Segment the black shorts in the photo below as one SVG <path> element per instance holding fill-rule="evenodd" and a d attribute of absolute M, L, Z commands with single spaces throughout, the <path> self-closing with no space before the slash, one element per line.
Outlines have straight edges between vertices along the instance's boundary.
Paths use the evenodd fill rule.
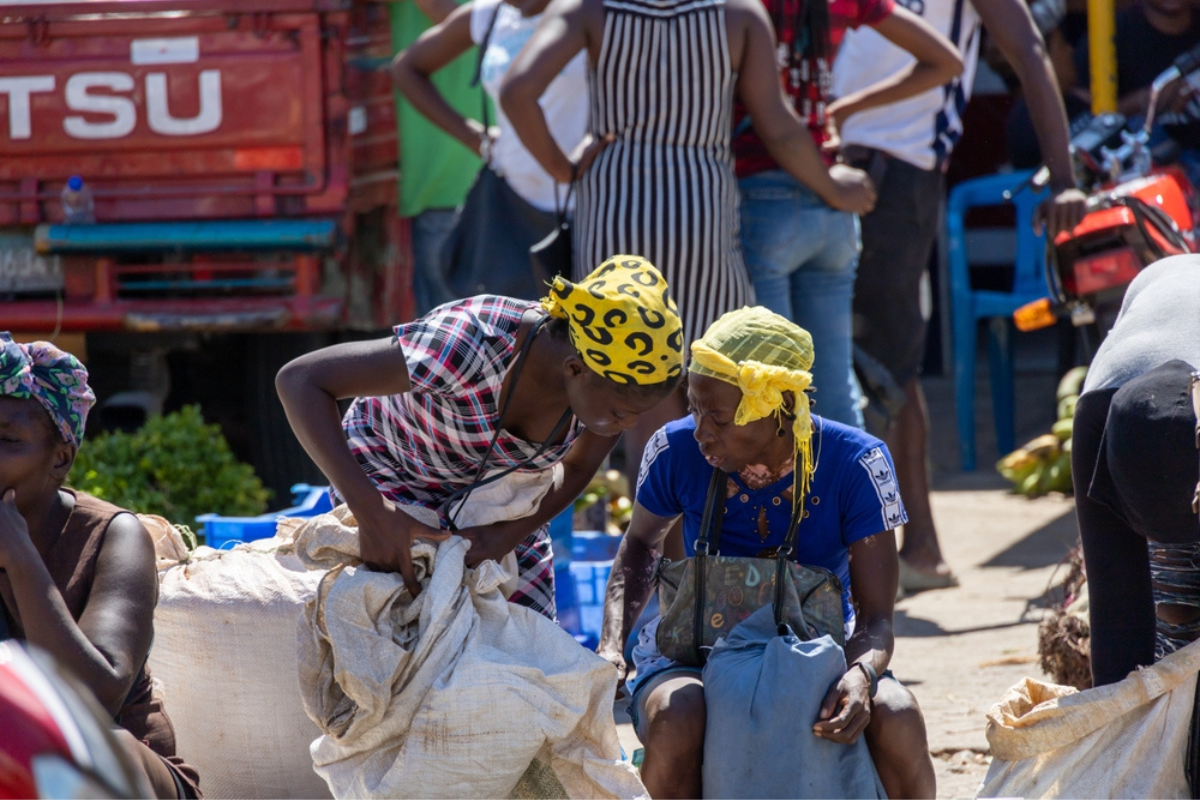
<path fill-rule="evenodd" d="M 925 170 L 876 150 L 846 148 L 850 164 L 867 171 L 875 182 L 878 195 L 874 210 L 861 218 L 862 250 L 859 262 L 853 303 L 855 343 L 887 368 L 900 387 L 919 376 L 924 356 L 926 322 L 920 310 L 920 280 L 927 266 L 938 230 L 940 205 L 944 194 L 944 176 L 940 170 Z"/>

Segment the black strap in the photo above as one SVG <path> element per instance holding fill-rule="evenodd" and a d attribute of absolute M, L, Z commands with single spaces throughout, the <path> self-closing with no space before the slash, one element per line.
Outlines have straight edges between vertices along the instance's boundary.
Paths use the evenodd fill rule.
<path fill-rule="evenodd" d="M 567 190 L 566 195 L 560 206 L 558 194 L 559 185 L 556 181 L 554 185 L 555 199 L 555 207 L 558 228 L 563 228 L 567 223 L 567 216 L 570 200 L 576 181 L 576 173 L 579 166 L 572 164 L 572 178 Z"/>
<path fill-rule="evenodd" d="M 727 475 L 715 467 L 711 477 L 695 549 L 697 555 L 718 554 L 725 509 L 725 504 L 722 490 L 726 483 Z"/>
<path fill-rule="evenodd" d="M 0 643 L 13 638 L 10 625 L 9 616 L 9 612 L 6 604 L 2 597 L 0 597 Z"/>
<path fill-rule="evenodd" d="M 485 34 L 478 47 L 475 72 L 470 85 L 473 87 L 480 86 L 483 62 L 492 33 L 504 1 L 502 0 L 497 5 L 490 20 Z M 484 129 L 484 135 L 487 136 L 490 128 L 490 117 L 487 93 L 481 86 L 482 121 Z"/>
<path fill-rule="evenodd" d="M 716 502 L 723 499 L 721 490 L 725 484 L 726 475 L 718 468 L 714 468 L 708 491 L 705 508 L 696 544 L 697 555 L 702 551 L 706 554 L 718 555 L 726 502 Z M 785 560 L 795 554 L 798 537 L 798 529 L 803 513 L 803 500 L 799 505 L 793 504 L 793 511 L 790 518 L 788 530 L 783 543 L 777 551 Z"/>
<path fill-rule="evenodd" d="M 701 560 L 696 569 L 696 587 L 697 607 L 702 609 L 704 561 L 708 555 L 719 555 L 719 546 L 726 503 L 723 490 L 728 477 L 718 468 L 714 468 L 709 487 L 696 545 L 696 557 Z M 798 531 L 806 498 L 800 498 L 800 503 L 793 502 L 793 508 L 784 542 L 777 550 L 775 585 L 773 604 L 775 622 L 782 636 L 784 621 L 784 592 L 787 563 L 795 554 L 798 540 Z M 698 637 L 701 623 L 700 611 L 697 611 L 696 628 Z M 803 631 L 796 634 L 803 636 Z"/>
<path fill-rule="evenodd" d="M 1192 717 L 1190 721 L 1185 759 L 1185 774 L 1193 800 L 1200 798 L 1200 757 L 1200 728 L 1197 724 L 1197 716 L 1200 711 L 1200 681 L 1198 681 L 1193 699 Z"/>
<path fill-rule="evenodd" d="M 550 316 L 545 316 L 536 323 L 526 338 L 511 369 L 512 380 L 510 384 L 508 393 L 501 405 L 492 439 L 479 464 L 473 481 L 468 485 L 460 488 L 449 495 L 444 503 L 445 509 L 450 509 L 453 503 L 458 502 L 458 506 L 447 514 L 450 531 L 458 531 L 455 519 L 464 506 L 471 492 L 480 487 L 493 482 L 530 465 L 555 443 L 566 427 L 573 415 L 572 409 L 568 406 L 550 434 L 529 458 L 512 467 L 485 479 L 483 476 L 489 459 L 495 448 L 502 430 L 504 417 L 519 380 L 525 361 L 535 337 L 549 320 Z"/>

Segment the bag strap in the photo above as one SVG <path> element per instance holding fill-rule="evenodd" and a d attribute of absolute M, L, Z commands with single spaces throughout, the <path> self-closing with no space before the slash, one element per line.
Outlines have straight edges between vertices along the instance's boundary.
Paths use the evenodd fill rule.
<path fill-rule="evenodd" d="M 1191 720 L 1189 726 L 1185 764 L 1185 774 L 1190 790 L 1190 797 L 1194 800 L 1200 799 L 1200 728 L 1197 724 L 1197 716 L 1200 711 L 1200 681 L 1198 681 L 1193 698 L 1193 707 Z"/>
<path fill-rule="evenodd" d="M 471 492 L 478 488 L 491 483 L 531 464 L 545 452 L 558 438 L 573 415 L 573 410 L 569 406 L 559 419 L 551 433 L 531 456 L 515 466 L 487 478 L 482 478 L 488 462 L 497 444 L 502 428 L 503 419 L 520 378 L 522 370 L 533 340 L 544 325 L 549 321 L 550 317 L 546 316 L 537 322 L 525 340 L 511 369 L 512 379 L 508 393 L 501 405 L 492 439 L 479 464 L 474 478 L 470 484 L 457 490 L 449 495 L 443 505 L 448 508 L 455 502 L 459 503 L 458 507 L 447 515 L 450 531 L 458 531 L 455 521 Z"/>
<path fill-rule="evenodd" d="M 717 468 L 713 468 L 695 549 L 697 556 L 719 553 L 719 543 L 725 507 L 725 502 L 717 502 L 722 493 L 720 489 L 725 485 L 727 475 Z"/>
<path fill-rule="evenodd" d="M 470 86 L 475 87 L 481 85 L 482 66 L 494 27 L 505 0 L 501 0 L 497 5 L 488 24 L 484 37 L 478 46 L 475 70 Z M 481 99 L 481 120 L 483 124 L 485 138 L 490 130 L 490 117 L 488 99 L 486 91 L 481 87 L 480 95 Z M 485 153 L 484 163 L 491 161 L 489 156 Z"/>
<path fill-rule="evenodd" d="M 725 505 L 722 489 L 726 481 L 726 475 L 718 468 L 714 468 L 709 487 L 696 545 L 696 558 L 705 560 L 709 554 L 718 555 Z M 798 539 L 798 531 L 806 498 L 802 498 L 799 505 L 794 505 L 785 539 L 777 551 L 775 585 L 773 608 L 775 623 L 781 635 L 785 632 L 784 614 L 785 594 L 784 589 L 786 577 L 787 563 L 795 552 Z M 702 561 L 696 568 L 696 593 L 698 609 L 702 608 L 704 565 Z M 697 631 L 701 624 L 701 612 L 697 611 Z M 806 631 L 799 631 L 796 635 L 805 635 Z"/>
<path fill-rule="evenodd" d="M 11 624 L 9 620 L 9 614 L 6 603 L 0 596 L 0 643 L 13 638 L 10 628 Z"/>
<path fill-rule="evenodd" d="M 710 553 L 710 536 L 716 530 L 718 545 L 725 507 L 725 499 L 721 490 L 727 479 L 725 473 L 714 467 L 709 485 L 699 533 L 695 549 L 694 589 L 695 605 L 693 616 L 693 636 L 697 645 L 701 642 L 705 608 L 707 565 L 707 558 Z"/>
<path fill-rule="evenodd" d="M 1189 384 L 1189 389 L 1193 412 L 1197 422 L 1195 429 L 1195 447 L 1200 450 L 1200 369 L 1192 373 Z M 1200 513 L 1200 482 L 1196 487 L 1192 504 L 1193 513 Z"/>
<path fill-rule="evenodd" d="M 578 165 L 572 165 L 572 177 L 571 181 L 568 185 L 568 189 L 561 205 L 559 203 L 559 183 L 554 183 L 555 201 L 555 206 L 557 225 L 560 229 L 567 224 L 567 214 L 569 207 L 570 199 L 577 180 Z"/>

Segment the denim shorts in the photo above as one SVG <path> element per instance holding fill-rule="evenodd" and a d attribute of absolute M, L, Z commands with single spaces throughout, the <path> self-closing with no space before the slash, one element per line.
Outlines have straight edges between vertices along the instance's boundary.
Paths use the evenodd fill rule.
<path fill-rule="evenodd" d="M 644 705 L 654 688 L 671 678 L 686 675 L 702 676 L 703 668 L 677 664 L 661 670 L 643 679 L 637 686 L 630 699 L 628 711 L 635 733 L 640 741 L 645 745 L 648 732 L 645 727 L 647 723 Z M 900 683 L 889 668 L 879 676 L 879 680 L 889 679 Z"/>
<path fill-rule="evenodd" d="M 628 711 L 635 733 L 644 745 L 647 737 L 644 703 L 654 688 L 670 678 L 686 675 L 693 675 L 699 678 L 703 672 L 702 667 L 675 664 L 646 677 L 637 686 L 630 699 Z"/>

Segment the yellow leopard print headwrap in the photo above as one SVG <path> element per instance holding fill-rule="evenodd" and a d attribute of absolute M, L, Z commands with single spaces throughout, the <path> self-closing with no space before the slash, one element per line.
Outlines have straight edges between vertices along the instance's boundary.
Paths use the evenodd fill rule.
<path fill-rule="evenodd" d="M 793 498 L 794 507 L 800 508 L 811 484 L 814 467 L 812 453 L 812 422 L 808 400 L 803 393 L 812 383 L 811 369 L 815 356 L 812 339 L 808 332 L 785 318 L 762 307 L 745 308 L 726 313 L 709 327 L 702 338 L 692 343 L 690 372 L 715 378 L 738 387 L 744 394 L 735 414 L 734 423 L 740 426 L 773 414 L 782 425 L 783 392 L 792 391 L 795 399 L 793 427 L 796 449 Z"/>
<path fill-rule="evenodd" d="M 615 255 L 608 259 L 577 285 L 559 276 L 550 285 L 550 294 L 541 301 L 543 308 L 553 317 L 567 320 L 570 338 L 585 364 L 596 373 L 619 384 L 655 385 L 681 374 L 683 332 L 679 314 L 664 277 L 648 260 L 635 255 Z"/>

